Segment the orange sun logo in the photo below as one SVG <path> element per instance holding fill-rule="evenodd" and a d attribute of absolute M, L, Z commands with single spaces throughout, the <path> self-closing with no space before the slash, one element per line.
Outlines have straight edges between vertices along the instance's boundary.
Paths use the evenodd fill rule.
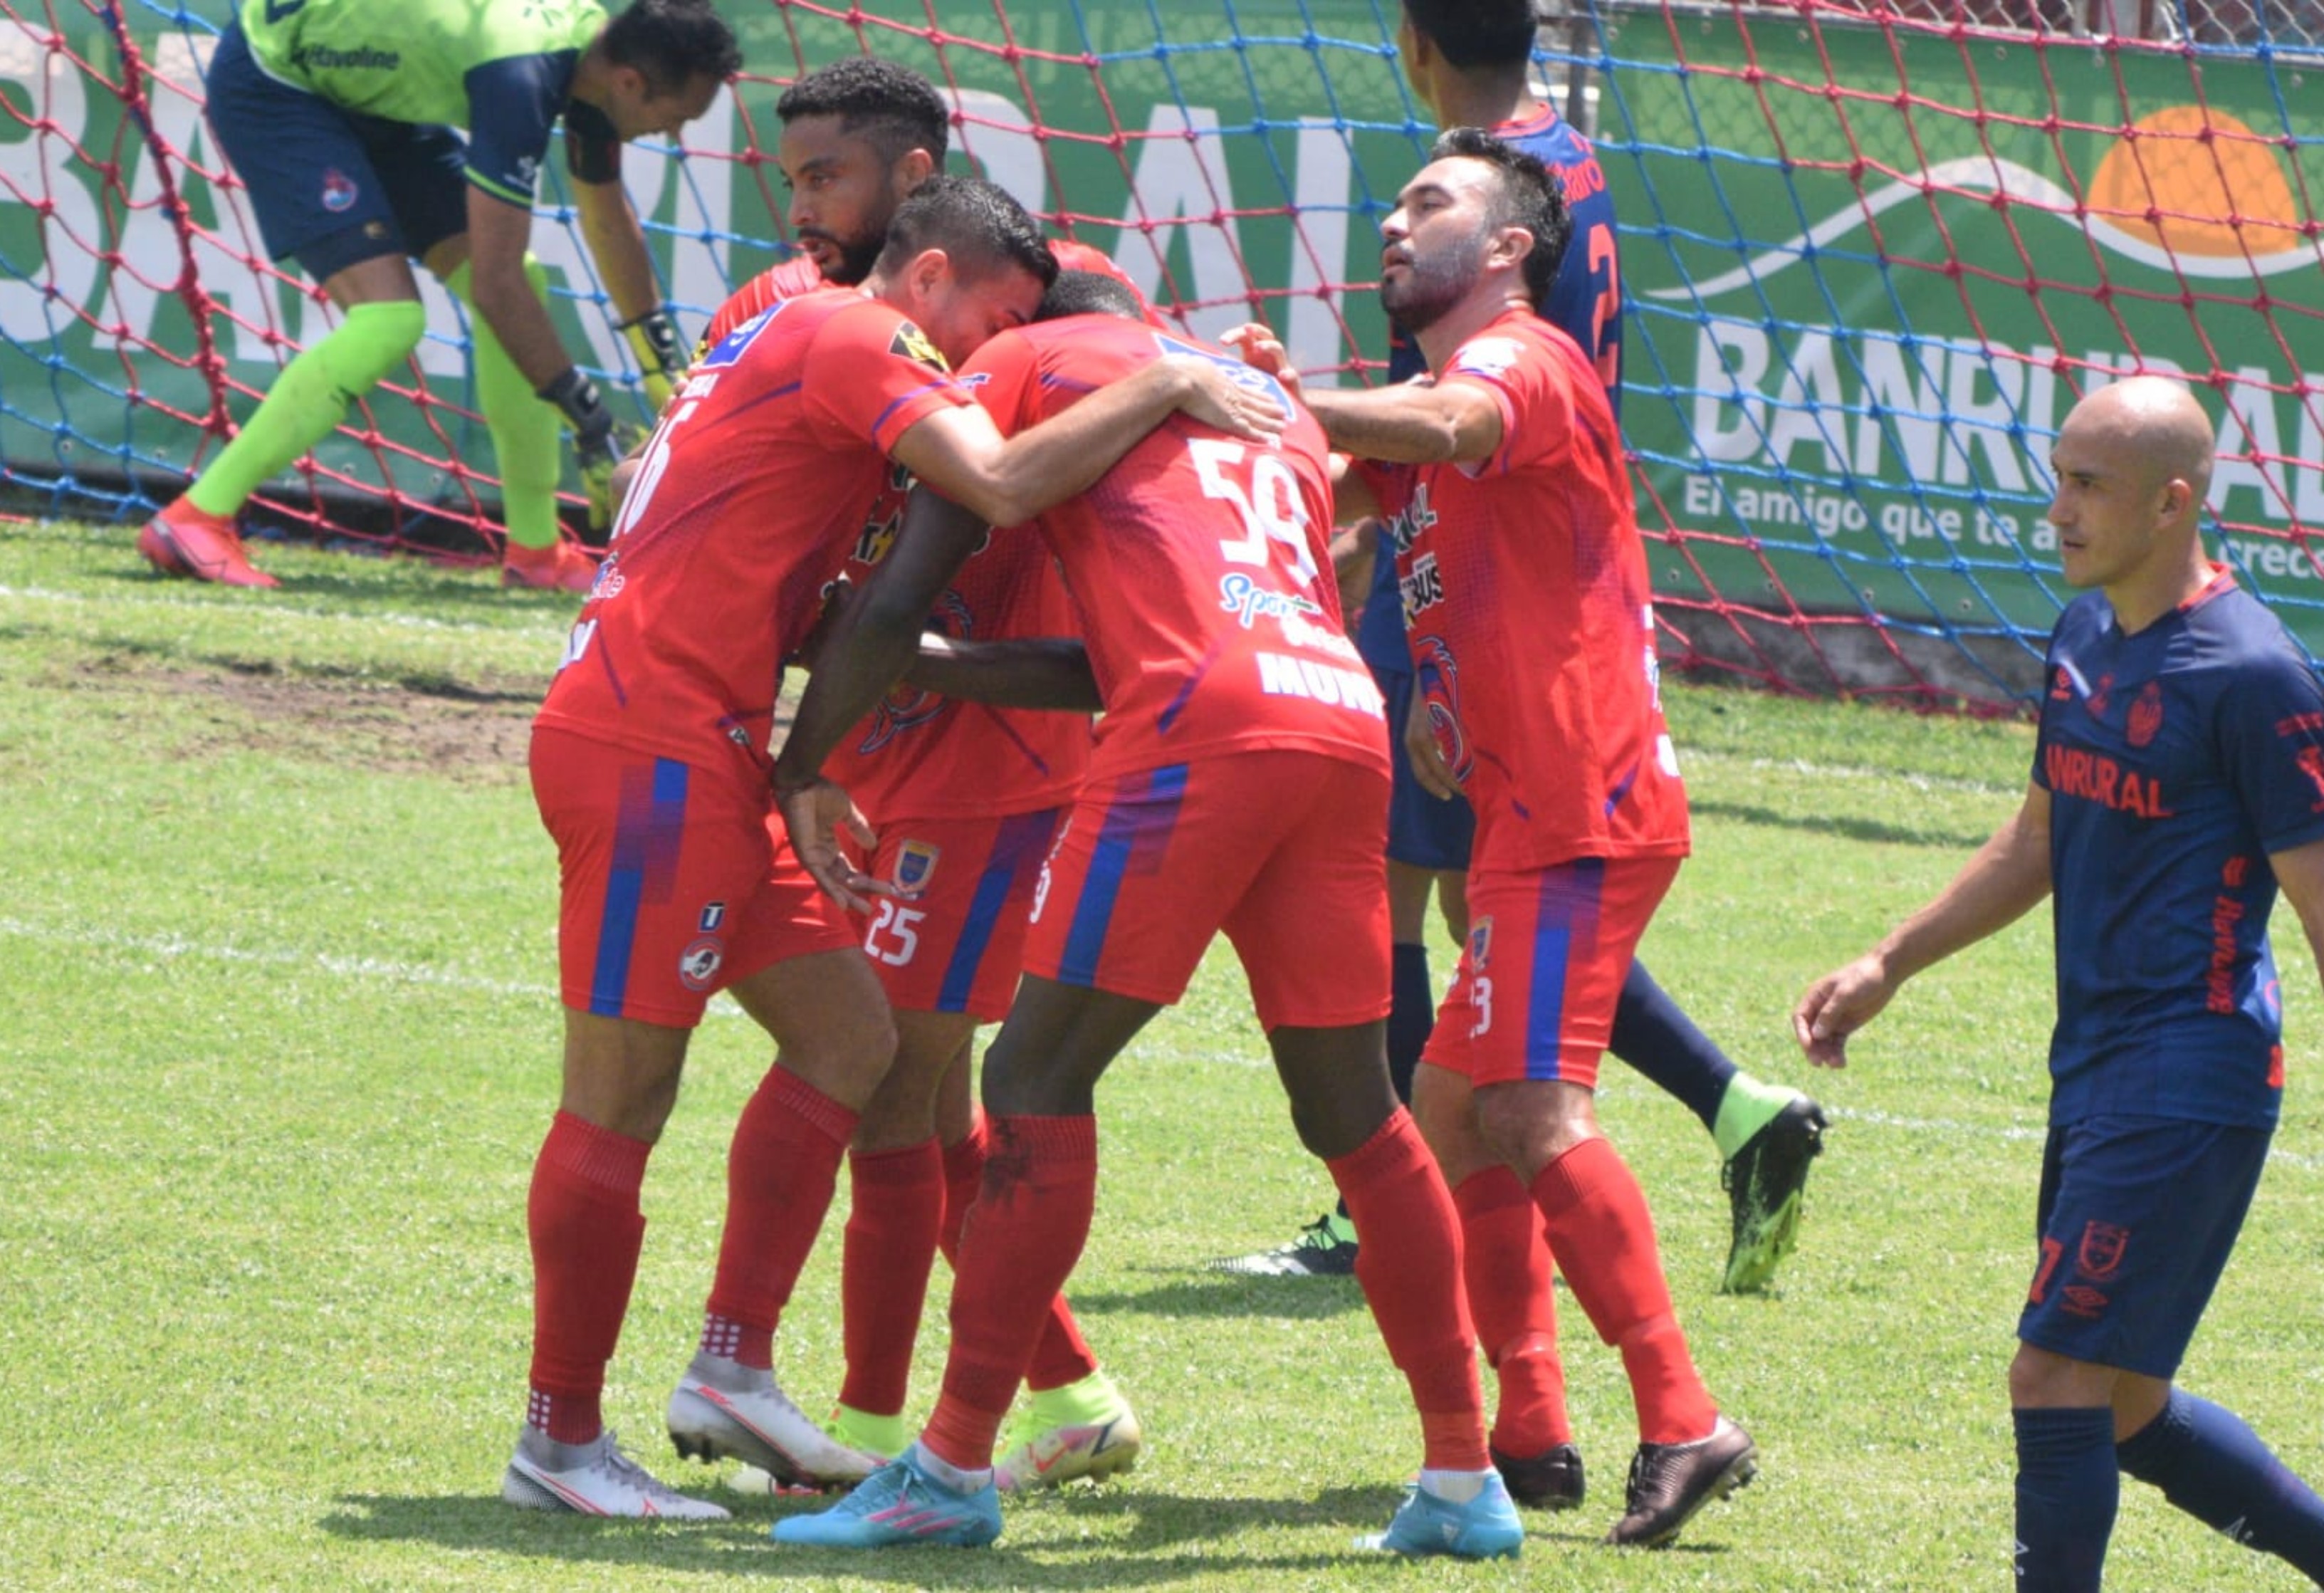
<path fill-rule="evenodd" d="M 2105 154 L 2089 186 L 2088 203 L 2092 213 L 2124 234 L 2182 255 L 2260 259 L 2303 245 L 2301 218 L 2273 141 L 2265 139 L 2232 115 L 2216 107 L 2177 106 L 2144 116 Z"/>

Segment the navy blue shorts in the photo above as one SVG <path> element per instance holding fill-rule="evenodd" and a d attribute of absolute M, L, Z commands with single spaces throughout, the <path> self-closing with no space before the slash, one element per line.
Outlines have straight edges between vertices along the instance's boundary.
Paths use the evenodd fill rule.
<path fill-rule="evenodd" d="M 2168 1380 L 2174 1375 L 2235 1243 L 2264 1167 L 2273 1131 L 2145 1116 L 2105 1116 L 2052 1128 L 2045 1150 L 2037 1217 L 2041 1255 L 2018 1329 L 2023 1342 L 2071 1358 Z"/>
<path fill-rule="evenodd" d="M 208 119 L 218 144 L 246 188 L 266 250 L 277 262 L 293 257 L 318 282 L 361 261 L 383 255 L 422 256 L 438 243 L 467 230 L 465 147 L 449 126 L 403 124 L 355 113 L 268 77 L 256 64 L 237 21 L 223 31 L 206 79 Z"/>
<path fill-rule="evenodd" d="M 1437 799 L 1416 783 L 1402 738 L 1416 677 L 1410 671 L 1374 671 L 1374 678 L 1386 698 L 1392 770 L 1387 856 L 1392 861 L 1427 870 L 1465 872 L 1469 866 L 1475 829 L 1474 813 L 1464 798 Z"/>

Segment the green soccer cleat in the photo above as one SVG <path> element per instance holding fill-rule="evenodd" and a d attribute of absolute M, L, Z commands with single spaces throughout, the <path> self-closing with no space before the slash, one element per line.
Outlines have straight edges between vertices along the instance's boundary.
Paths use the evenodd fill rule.
<path fill-rule="evenodd" d="M 1779 1264 L 1795 1247 L 1809 1167 L 1822 1147 L 1821 1137 L 1828 1122 L 1822 1107 L 1803 1094 L 1791 1100 L 1737 1150 L 1722 1169 L 1722 1182 L 1730 1196 L 1732 1231 L 1730 1252 L 1720 1291 L 1743 1294 L 1761 1291 L 1770 1283 Z"/>
<path fill-rule="evenodd" d="M 1097 1480 L 1131 1469 L 1142 1449 L 1142 1434 L 1134 1411 L 1102 1369 L 1066 1387 L 1034 1393 L 1028 1408 L 1012 1419 L 1001 1440 L 1001 1451 L 994 1465 L 996 1485 L 1003 1493 L 1048 1486 L 1084 1477 Z"/>

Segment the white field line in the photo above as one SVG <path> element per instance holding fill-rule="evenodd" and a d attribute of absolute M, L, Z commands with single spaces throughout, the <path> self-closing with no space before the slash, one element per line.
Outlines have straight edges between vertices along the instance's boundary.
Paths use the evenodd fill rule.
<path fill-rule="evenodd" d="M 559 995 L 553 984 L 493 979 L 425 964 L 290 949 L 259 950 L 224 945 L 205 945 L 181 937 L 134 935 L 78 925 L 69 931 L 0 916 L 0 937 L 99 948 L 167 959 L 191 958 L 223 963 L 288 969 L 311 968 L 336 977 L 453 990 L 553 1004 Z M 1835 1122 L 1861 1125 L 1912 1136 L 1954 1140 L 1979 1139 L 2039 1143 L 2046 1136 L 2046 1125 L 2025 1123 L 1990 1125 L 1835 1107 L 1826 1103 L 1827 1113 Z M 1178 1060 L 1253 1068 L 1269 1066 L 1255 1039 L 1249 1052 L 1190 1048 L 1147 1039 L 1140 1047 L 1149 1056 L 1158 1053 Z M 2270 1162 L 2310 1171 L 2324 1170 L 2324 1156 L 2273 1148 Z M 1653 1088 L 1642 1078 L 1618 1070 L 1608 1081 L 1615 1094 L 1644 1093 Z M 744 1014 L 729 1000 L 714 1001 L 709 1014 L 737 1019 Z"/>
<path fill-rule="evenodd" d="M 290 606 L 269 601 L 263 609 L 263 617 L 361 625 L 367 629 L 389 628 L 503 637 L 521 641 L 539 635 L 562 635 L 568 625 L 512 625 L 447 620 L 369 608 L 359 612 Z M 0 585 L 0 601 L 36 602 L 115 612 L 124 609 L 216 613 L 215 604 L 161 595 L 95 594 Z"/>

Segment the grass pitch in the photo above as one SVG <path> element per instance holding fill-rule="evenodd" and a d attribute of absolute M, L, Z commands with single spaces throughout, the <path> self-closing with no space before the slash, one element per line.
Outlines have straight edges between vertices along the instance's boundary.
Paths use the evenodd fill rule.
<path fill-rule="evenodd" d="M 1766 1299 L 1715 1296 L 1728 1222 L 1709 1136 L 1675 1105 L 1610 1063 L 1602 1116 L 1649 1190 L 1680 1310 L 1713 1389 L 1762 1444 L 1762 1477 L 1663 1554 L 1600 1550 L 1635 1434 L 1618 1363 L 1569 1306 L 1563 1332 L 1591 1500 L 1578 1516 L 1536 1517 L 1518 1563 L 1410 1568 L 1352 1554 L 1349 1539 L 1383 1524 L 1418 1453 L 1415 1429 L 1351 1282 L 1240 1280 L 1199 1271 L 1204 1258 L 1280 1242 L 1323 1206 L 1327 1181 L 1296 1150 L 1231 958 L 1215 951 L 1192 994 L 1120 1061 L 1102 1095 L 1102 1179 L 1096 1231 L 1071 1292 L 1093 1340 L 1141 1412 L 1150 1450 L 1128 1479 L 1012 1504 L 1000 1548 L 848 1558 L 772 1548 L 764 1528 L 789 1502 L 738 1499 L 731 1526 L 666 1530 L 515 1513 L 495 1497 L 521 1408 L 530 1311 L 523 1194 L 555 1092 L 554 864 L 521 772 L 526 723 L 558 650 L 572 599 L 497 591 L 488 573 L 268 549 L 281 592 L 236 593 L 150 579 L 124 529 L 0 525 L 0 1586 L 281 1588 L 1941 1588 L 2006 1585 L 2012 1461 L 2003 1375 L 2031 1258 L 2051 959 L 2040 916 L 1917 981 L 1864 1040 L 1848 1073 L 1810 1078 L 1784 1028 L 1797 991 L 1936 888 L 2018 799 L 2032 745 L 2026 729 L 1679 686 L 1668 695 L 1694 799 L 1698 847 L 1644 950 L 1661 979 L 1747 1068 L 1813 1088 L 1837 1120 L 1812 1182 L 1803 1246 Z M 2317 1410 L 2324 1139 L 2309 1071 L 2324 1049 L 2316 975 L 2287 913 L 2278 933 L 2290 1007 L 2290 1107 L 2251 1224 L 2185 1371 L 2189 1385 L 2240 1410 L 2302 1475 L 2324 1477 Z M 606 1406 L 638 1453 L 670 1480 L 717 1489 L 659 1441 L 660 1403 L 690 1351 L 717 1239 L 725 1136 L 767 1054 L 731 1008 L 711 1016 L 644 1195 L 652 1227 Z M 2298 1578 L 2181 1519 L 2147 1489 L 2126 1483 L 2109 1585 L 2122 1589 L 2292 1588 Z M 836 1386 L 835 1238 L 813 1262 L 778 1344 L 782 1378 L 813 1409 Z M 924 1412 L 941 1363 L 941 1309 L 923 1337 L 914 1411 Z"/>

